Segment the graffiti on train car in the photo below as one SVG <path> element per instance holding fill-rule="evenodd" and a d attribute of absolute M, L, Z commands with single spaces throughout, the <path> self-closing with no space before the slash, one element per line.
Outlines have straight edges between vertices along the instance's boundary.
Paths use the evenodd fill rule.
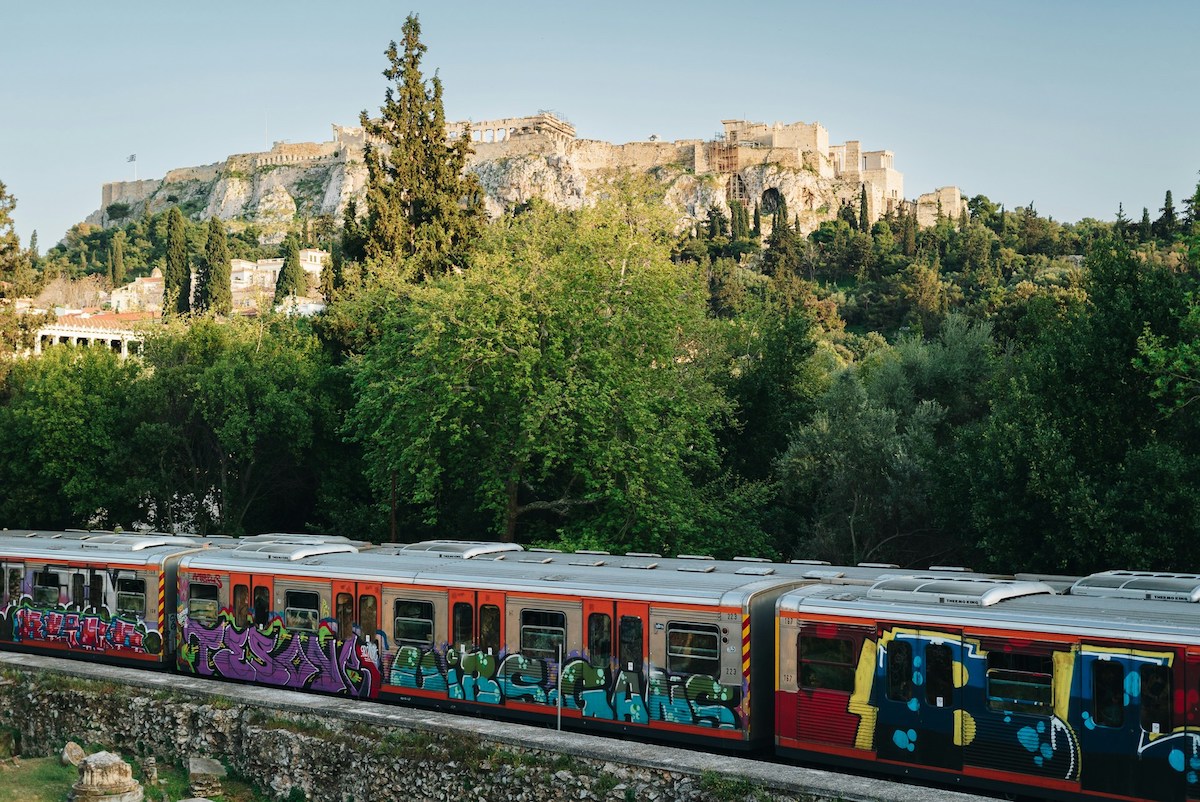
<path fill-rule="evenodd" d="M 289 631 L 279 616 L 272 613 L 268 625 L 237 627 L 231 610 L 221 609 L 214 624 L 209 625 L 180 613 L 182 637 L 179 654 L 180 668 L 197 674 L 361 698 L 377 698 L 380 686 L 380 672 L 373 656 L 377 651 L 373 644 L 356 635 L 344 640 L 337 639 L 330 620 L 322 621 L 315 632 Z"/>
<path fill-rule="evenodd" d="M 736 729 L 743 727 L 742 688 L 723 686 L 707 675 L 675 675 L 652 667 L 648 672 L 640 670 L 616 670 L 606 666 L 595 666 L 578 653 L 565 657 L 562 673 L 563 708 L 581 711 L 582 717 L 618 722 L 642 724 L 658 721 L 711 728 Z M 558 678 L 555 660 L 516 653 L 492 654 L 403 645 L 396 651 L 387 674 L 389 683 L 398 687 L 445 693 L 448 699 L 493 704 L 513 701 L 554 706 L 558 705 Z"/>
<path fill-rule="evenodd" d="M 158 655 L 162 650 L 163 642 L 161 634 L 155 629 L 148 628 L 144 619 L 128 613 L 113 616 L 107 608 L 80 610 L 65 606 L 36 606 L 30 596 L 23 596 L 19 602 L 9 603 L 0 614 L 0 637 L 28 645 L 52 644 L 87 652 L 107 652 Z"/>

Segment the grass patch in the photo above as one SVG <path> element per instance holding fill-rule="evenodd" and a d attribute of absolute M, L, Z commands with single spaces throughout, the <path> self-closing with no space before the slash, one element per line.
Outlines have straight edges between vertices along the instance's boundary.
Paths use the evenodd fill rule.
<path fill-rule="evenodd" d="M 701 776 L 699 785 L 702 790 L 720 802 L 739 802 L 748 798 L 765 801 L 769 799 L 767 793 L 749 780 L 725 776 L 713 771 L 705 771 Z"/>
<path fill-rule="evenodd" d="M 66 798 L 78 776 L 78 769 L 72 766 L 62 766 L 58 756 L 19 761 L 19 766 L 8 764 L 0 765 L 0 802 L 60 802 Z"/>

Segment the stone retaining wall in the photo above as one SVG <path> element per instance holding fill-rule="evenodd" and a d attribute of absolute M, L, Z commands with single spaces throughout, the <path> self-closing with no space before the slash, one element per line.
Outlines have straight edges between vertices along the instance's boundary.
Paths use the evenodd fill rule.
<path fill-rule="evenodd" d="M 269 790 L 279 799 L 297 799 L 296 788 L 308 799 L 335 802 L 347 800 L 601 800 L 844 800 L 970 801 L 976 797 L 824 772 L 512 724 L 149 672 L 140 672 L 27 655 L 0 654 L 0 729 L 15 732 L 19 753 L 29 757 L 56 754 L 68 738 L 117 750 L 127 758 L 151 755 L 178 764 L 195 755 L 220 759 L 235 775 Z"/>

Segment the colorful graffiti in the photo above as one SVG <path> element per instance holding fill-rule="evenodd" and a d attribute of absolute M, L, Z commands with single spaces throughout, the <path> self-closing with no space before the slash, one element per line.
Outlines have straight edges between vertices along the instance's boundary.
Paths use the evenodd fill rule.
<path fill-rule="evenodd" d="M 231 610 L 221 610 L 213 627 L 183 616 L 180 625 L 182 641 L 178 657 L 179 668 L 196 674 L 360 698 L 377 698 L 381 675 L 373 654 L 373 645 L 357 635 L 343 641 L 336 638 L 330 620 L 322 621 L 316 632 L 289 632 L 278 615 L 272 615 L 266 627 L 236 627 Z"/>
<path fill-rule="evenodd" d="M 150 655 L 161 654 L 164 639 L 156 629 L 148 628 L 144 619 L 131 616 L 112 616 L 107 609 L 81 611 L 63 606 L 55 607 L 35 607 L 30 596 L 24 596 L 17 604 L 10 603 L 0 615 L 0 635 L 15 642 L 29 644 L 58 644 L 74 650 L 89 652 L 120 652 Z"/>
<path fill-rule="evenodd" d="M 675 675 L 652 667 L 647 671 L 618 670 L 592 664 L 578 653 L 564 657 L 562 673 L 562 707 L 579 711 L 584 718 L 639 724 L 659 721 L 710 728 L 735 729 L 742 727 L 742 688 L 721 685 L 708 675 Z M 420 648 L 405 645 L 397 649 L 387 674 L 389 683 L 399 687 L 442 693 L 449 699 L 499 705 L 508 701 L 557 706 L 559 689 L 556 661 L 503 651 L 498 655 L 441 648 Z"/>

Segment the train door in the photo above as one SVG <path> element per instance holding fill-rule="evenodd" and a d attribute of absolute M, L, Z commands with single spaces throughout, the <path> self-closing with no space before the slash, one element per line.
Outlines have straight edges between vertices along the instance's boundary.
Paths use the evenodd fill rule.
<path fill-rule="evenodd" d="M 594 672 L 583 680 L 585 686 L 579 692 L 579 701 L 570 705 L 582 707 L 582 717 L 605 719 L 627 724 L 648 724 L 648 715 L 646 701 L 646 666 L 648 662 L 649 646 L 646 630 L 649 604 L 606 600 L 584 599 L 583 606 L 585 637 L 584 647 Z M 564 696 L 570 692 L 564 688 Z"/>
<path fill-rule="evenodd" d="M 1131 650 L 1126 646 L 1086 643 L 1080 649 L 1081 680 L 1077 693 L 1080 703 L 1079 719 L 1082 723 L 1079 733 L 1081 751 L 1087 758 L 1081 776 L 1083 790 L 1102 791 L 1120 795 L 1133 794 L 1138 785 L 1140 757 L 1138 751 L 1140 737 L 1139 704 L 1137 698 L 1129 693 L 1136 671 Z"/>
<path fill-rule="evenodd" d="M 486 704 L 502 704 L 499 682 L 499 671 L 505 644 L 504 619 L 505 596 L 502 592 L 466 590 L 449 590 L 450 638 L 447 659 L 456 668 L 458 687 L 451 681 L 450 697 Z"/>
<path fill-rule="evenodd" d="M 337 640 L 341 643 L 358 635 L 368 658 L 379 667 L 381 655 L 385 650 L 384 634 L 380 627 L 380 608 L 381 584 L 345 581 L 332 582 L 332 587 Z"/>
<path fill-rule="evenodd" d="M 914 679 L 920 677 L 914 696 L 917 703 L 918 720 L 916 728 L 892 733 L 895 745 L 904 745 L 915 763 L 942 768 L 962 770 L 962 710 L 961 685 L 964 674 L 961 630 L 922 631 L 914 657 Z"/>
<path fill-rule="evenodd" d="M 269 575 L 260 575 L 256 574 L 251 576 L 251 610 L 253 624 L 258 628 L 263 629 L 270 625 L 276 607 L 273 603 L 273 577 Z M 282 604 L 277 606 L 282 609 Z"/>

